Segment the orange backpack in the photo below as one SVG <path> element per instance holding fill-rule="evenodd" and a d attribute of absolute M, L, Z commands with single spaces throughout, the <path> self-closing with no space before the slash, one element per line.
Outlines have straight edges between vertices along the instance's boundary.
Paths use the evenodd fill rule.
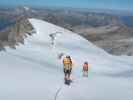
<path fill-rule="evenodd" d="M 72 63 L 71 59 L 65 57 L 63 60 L 63 64 L 65 65 L 69 64 L 73 64 Z"/>

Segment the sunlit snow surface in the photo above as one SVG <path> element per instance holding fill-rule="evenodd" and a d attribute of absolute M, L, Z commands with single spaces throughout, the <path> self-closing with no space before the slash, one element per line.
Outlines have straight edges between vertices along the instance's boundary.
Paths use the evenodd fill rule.
<path fill-rule="evenodd" d="M 29 19 L 30 23 L 32 24 L 34 28 L 37 33 L 34 34 L 25 39 L 25 45 L 19 45 L 16 50 L 11 49 L 7 48 L 6 52 L 0 52 L 0 100 L 54 100 L 57 91 L 61 88 L 61 89 L 57 96 L 56 100 L 133 100 L 133 57 L 122 56 L 118 57 L 116 56 L 112 56 L 108 54 L 104 51 L 102 49 L 98 48 L 80 36 L 67 30 L 46 22 L 41 20 L 35 19 Z M 73 70 L 72 77 L 73 81 L 71 86 L 64 85 L 63 78 L 63 71 L 62 60 L 58 59 L 58 54 L 63 53 L 72 57 L 73 61 Z M 90 65 L 89 78 L 82 78 L 82 65 L 84 61 L 88 61 Z M 61 33 L 56 37 L 56 43 L 54 47 L 50 45 L 51 41 L 49 34 L 57 32 Z"/>

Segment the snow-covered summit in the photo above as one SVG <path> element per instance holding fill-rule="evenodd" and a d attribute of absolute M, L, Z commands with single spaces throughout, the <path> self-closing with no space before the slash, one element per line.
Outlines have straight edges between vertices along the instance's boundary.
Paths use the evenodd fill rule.
<path fill-rule="evenodd" d="M 124 58 L 112 56 L 108 54 L 103 50 L 95 46 L 80 36 L 65 29 L 44 21 L 37 19 L 28 19 L 33 26 L 36 32 L 36 33 L 29 37 L 25 41 L 25 45 L 18 46 L 16 50 L 8 49 L 7 52 L 1 52 L 0 55 L 0 99 L 3 100 L 54 100 L 58 89 L 61 89 L 57 96 L 56 100 L 119 100 L 117 99 L 124 100 L 133 100 L 132 96 L 133 88 L 132 84 L 133 82 L 132 75 L 133 65 L 132 61 L 133 57 L 122 57 Z M 63 78 L 62 59 L 58 59 L 58 55 L 62 53 L 71 56 L 73 60 L 74 64 L 72 76 L 73 82 L 69 87 L 64 85 Z M 90 65 L 90 70 L 88 78 L 82 78 L 82 65 L 84 61 L 88 61 Z M 51 45 L 51 39 L 49 35 L 53 33 L 60 33 L 56 37 L 55 41 L 55 45 Z"/>
<path fill-rule="evenodd" d="M 29 19 L 29 20 L 33 26 L 37 33 L 32 39 L 33 42 L 38 41 L 36 42 L 44 43 L 50 46 L 50 39 L 49 34 L 54 33 L 60 33 L 56 38 L 55 43 L 56 41 L 54 48 L 51 50 L 57 53 L 56 54 L 57 56 L 59 52 L 60 53 L 68 54 L 73 57 L 76 63 L 75 64 L 79 65 L 81 68 L 81 64 L 85 61 L 88 61 L 93 67 L 92 66 L 93 71 L 97 71 L 98 70 L 103 71 L 107 72 L 108 70 L 110 74 L 113 70 L 113 73 L 116 72 L 117 74 L 117 71 L 125 70 L 123 67 L 121 70 L 119 70 L 119 67 L 115 67 L 115 71 L 113 66 L 118 66 L 118 65 L 124 66 L 124 67 L 128 68 L 128 66 L 126 67 L 127 63 L 126 64 L 127 60 L 124 59 L 123 64 L 124 65 L 121 65 L 121 60 L 120 58 L 122 57 L 118 57 L 112 56 L 108 54 L 103 50 L 97 47 L 82 37 L 72 32 L 60 27 L 44 21 L 36 19 Z M 128 63 L 132 63 L 130 60 Z M 118 60 L 115 60 L 113 59 L 117 59 Z M 132 58 L 131 56 L 130 58 Z M 113 62 L 111 61 L 113 60 Z"/>

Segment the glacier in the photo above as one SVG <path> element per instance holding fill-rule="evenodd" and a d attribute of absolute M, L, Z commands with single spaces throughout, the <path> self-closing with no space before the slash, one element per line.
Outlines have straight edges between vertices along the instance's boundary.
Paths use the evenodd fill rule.
<path fill-rule="evenodd" d="M 28 36 L 24 41 L 24 45 L 20 44 L 15 50 L 10 48 L 6 47 L 6 52 L 0 52 L 0 99 L 3 100 L 133 100 L 132 92 L 133 94 L 133 57 L 123 56 L 113 56 L 107 53 L 103 50 L 97 47 L 87 40 L 77 34 L 65 29 L 42 20 L 37 19 L 33 18 L 30 18 L 29 21 L 34 28 L 35 32 L 32 36 Z M 64 75 L 63 70 L 62 59 L 58 59 L 58 55 L 61 53 L 71 56 L 74 63 L 73 68 L 72 77 L 73 81 L 71 85 L 69 86 L 64 85 L 64 80 L 63 82 Z M 87 78 L 82 77 L 82 65 L 84 61 L 88 61 L 90 66 L 89 73 L 89 77 Z M 50 45 L 51 41 L 49 34 L 58 32 L 60 33 L 56 38 L 54 47 Z"/>

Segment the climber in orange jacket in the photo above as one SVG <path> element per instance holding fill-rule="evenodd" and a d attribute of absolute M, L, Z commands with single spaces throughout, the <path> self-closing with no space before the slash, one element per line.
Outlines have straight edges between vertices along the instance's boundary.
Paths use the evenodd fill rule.
<path fill-rule="evenodd" d="M 65 56 L 63 60 L 64 70 L 64 75 L 65 75 L 64 79 L 66 82 L 66 80 L 70 81 L 71 80 L 70 77 L 72 69 L 72 61 L 70 56 L 66 56 L 66 58 Z"/>

